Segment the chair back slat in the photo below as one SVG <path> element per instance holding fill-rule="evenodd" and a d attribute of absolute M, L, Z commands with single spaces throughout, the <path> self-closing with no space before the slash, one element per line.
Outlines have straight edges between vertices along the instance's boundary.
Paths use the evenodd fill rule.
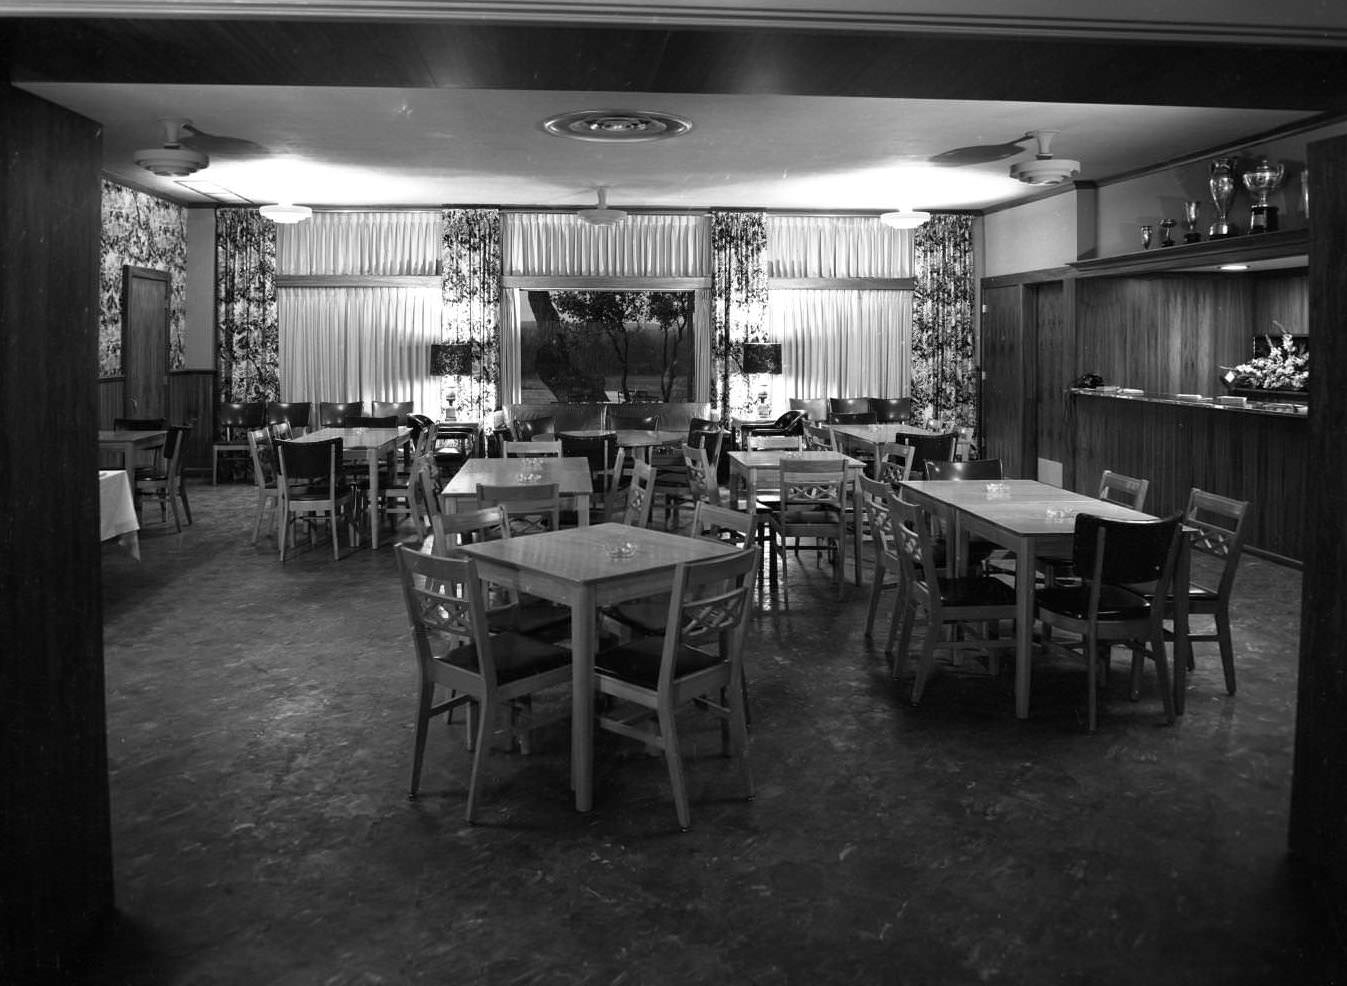
<path fill-rule="evenodd" d="M 1102 475 L 1098 498 L 1137 510 L 1143 510 L 1149 486 L 1149 480 L 1132 477 L 1105 469 Z"/>
<path fill-rule="evenodd" d="M 730 543 L 743 548 L 752 547 L 756 539 L 756 521 L 750 514 L 701 500 L 695 507 L 689 536 L 725 543 Z"/>
<path fill-rule="evenodd" d="M 1139 521 L 1116 520 L 1081 512 L 1075 517 L 1073 562 L 1077 571 L 1098 585 L 1130 585 L 1155 583 L 1157 595 L 1166 591 L 1172 571 L 1181 515 L 1177 513 L 1161 520 Z"/>

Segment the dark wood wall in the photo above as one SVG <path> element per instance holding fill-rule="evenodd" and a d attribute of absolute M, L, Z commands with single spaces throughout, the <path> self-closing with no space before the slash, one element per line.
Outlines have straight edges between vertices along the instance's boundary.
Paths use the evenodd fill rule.
<path fill-rule="evenodd" d="M 72 982 L 79 949 L 110 910 L 113 902 L 105 725 L 96 450 L 98 410 L 95 386 L 101 145 L 99 127 L 91 121 L 0 83 L 0 443 L 0 498 L 0 749 L 0 846 L 6 860 L 0 902 L 0 983 Z"/>
<path fill-rule="evenodd" d="M 1026 332 L 1032 332 L 1032 320 L 1024 315 L 1026 287 L 1018 284 L 1004 287 L 984 288 L 982 294 L 981 344 L 982 350 L 981 361 L 985 375 L 982 400 L 982 434 L 987 456 L 1001 459 L 1008 475 L 1019 477 L 1033 474 L 1025 472 L 1025 450 L 1033 431 L 1028 396 L 1032 378 L 1026 384 L 1026 373 L 1032 374 L 1036 364 L 1031 357 L 1033 338 L 1025 338 Z"/>
<path fill-rule="evenodd" d="M 1325 903 L 1334 910 L 1347 942 L 1347 734 L 1344 730 L 1347 688 L 1347 469 L 1343 469 L 1347 440 L 1347 298 L 1347 137 L 1311 144 L 1308 163 L 1312 204 L 1309 326 L 1315 370 L 1310 376 L 1309 453 L 1318 466 L 1307 499 L 1308 540 L 1304 568 L 1295 753 L 1292 789 L 1290 848 L 1295 856 L 1311 865 L 1322 879 Z"/>
<path fill-rule="evenodd" d="M 213 389 L 215 374 L 210 370 L 178 370 L 168 374 L 168 398 L 167 419 L 174 424 L 186 424 L 195 420 L 196 424 L 187 440 L 183 469 L 190 472 L 208 472 L 211 468 L 214 403 Z M 126 416 L 123 377 L 104 377 L 97 380 L 98 425 L 99 429 L 111 429 L 116 418 Z M 105 463 L 105 468 L 119 468 L 119 457 L 115 454 Z"/>

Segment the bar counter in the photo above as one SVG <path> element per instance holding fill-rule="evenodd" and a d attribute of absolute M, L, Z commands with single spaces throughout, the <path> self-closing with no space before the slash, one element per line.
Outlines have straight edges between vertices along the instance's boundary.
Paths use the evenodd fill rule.
<path fill-rule="evenodd" d="M 1086 492 L 1096 486 L 1105 468 L 1151 481 L 1145 511 L 1159 516 L 1185 507 L 1192 486 L 1253 503 L 1247 551 L 1297 566 L 1303 557 L 1305 507 L 1308 476 L 1309 437 L 1304 407 L 1282 404 L 1219 405 L 1212 399 L 1189 399 L 1178 395 L 1074 389 L 1070 392 L 1068 429 L 1073 452 L 1075 488 Z"/>

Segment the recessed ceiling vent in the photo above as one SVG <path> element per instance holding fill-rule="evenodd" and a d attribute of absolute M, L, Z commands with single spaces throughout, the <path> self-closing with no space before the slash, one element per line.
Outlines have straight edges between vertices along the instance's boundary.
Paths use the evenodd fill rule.
<path fill-rule="evenodd" d="M 586 110 L 559 115 L 542 121 L 542 128 L 553 135 L 579 140 L 618 143 L 660 140 L 682 135 L 690 131 L 693 125 L 691 121 L 664 113 L 626 110 Z"/>
<path fill-rule="evenodd" d="M 210 158 L 203 152 L 182 146 L 182 129 L 190 125 L 189 119 L 161 119 L 159 122 L 164 132 L 163 147 L 143 149 L 135 152 L 133 160 L 139 166 L 160 177 L 185 177 L 208 166 Z"/>
<path fill-rule="evenodd" d="M 1080 162 L 1076 160 L 1056 158 L 1051 155 L 1051 143 L 1053 138 L 1060 131 L 1052 130 L 1036 130 L 1027 135 L 1037 139 L 1038 150 L 1034 159 L 1012 165 L 1010 169 L 1010 176 L 1030 185 L 1048 185 L 1061 183 L 1078 174 L 1081 168 Z"/>

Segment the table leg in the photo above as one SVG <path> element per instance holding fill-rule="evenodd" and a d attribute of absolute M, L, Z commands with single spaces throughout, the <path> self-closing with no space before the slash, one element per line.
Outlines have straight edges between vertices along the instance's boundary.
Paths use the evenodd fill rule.
<path fill-rule="evenodd" d="M 590 523 L 590 494 L 582 493 L 574 496 L 575 507 L 577 514 L 577 526 L 582 527 L 588 527 Z"/>
<path fill-rule="evenodd" d="M 1029 703 L 1033 646 L 1033 619 L 1035 602 L 1036 560 L 1035 546 L 1032 540 L 1023 538 L 1016 548 L 1016 603 L 1017 607 L 1016 628 L 1015 701 L 1016 718 L 1025 719 L 1029 718 Z"/>
<path fill-rule="evenodd" d="M 370 524 L 370 544 L 372 550 L 378 548 L 378 493 L 379 489 L 378 472 L 378 464 L 379 458 L 377 449 L 372 448 L 367 451 L 369 503 L 368 509 Z"/>
<path fill-rule="evenodd" d="M 1190 551 L 1188 538 L 1182 534 L 1174 577 L 1174 646 L 1172 650 L 1172 679 L 1174 712 L 1176 716 L 1184 714 L 1186 695 L 1186 679 L 1191 653 L 1188 588 L 1190 583 Z"/>
<path fill-rule="evenodd" d="M 862 568 L 863 529 L 865 521 L 864 504 L 859 476 L 862 470 L 857 469 L 852 481 L 853 516 L 854 520 L 853 529 L 853 574 L 854 582 L 859 587 L 862 583 Z"/>
<path fill-rule="evenodd" d="M 573 679 L 572 684 L 571 773 L 576 810 L 584 812 L 592 809 L 593 718 L 594 714 L 593 693 L 596 599 L 592 588 L 581 588 L 572 604 L 571 633 Z"/>

